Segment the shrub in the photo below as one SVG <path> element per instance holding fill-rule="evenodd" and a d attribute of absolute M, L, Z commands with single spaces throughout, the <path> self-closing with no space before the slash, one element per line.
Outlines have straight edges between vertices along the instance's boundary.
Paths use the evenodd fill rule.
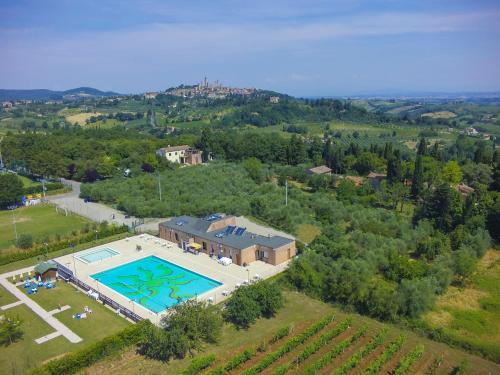
<path fill-rule="evenodd" d="M 81 369 L 88 367 L 105 357 L 118 352 L 127 347 L 136 344 L 143 334 L 146 329 L 152 325 L 148 320 L 143 320 L 138 323 L 128 327 L 116 334 L 107 337 L 84 349 L 68 354 L 61 358 L 50 361 L 33 371 L 31 375 L 58 375 L 63 374 L 68 375 L 77 373 Z"/>
<path fill-rule="evenodd" d="M 32 247 L 33 245 L 33 239 L 32 235 L 28 234 L 21 234 L 17 240 L 17 247 L 21 248 L 22 249 L 28 249 Z"/>
<path fill-rule="evenodd" d="M 280 328 L 273 336 L 270 340 L 270 344 L 272 344 L 278 341 L 284 337 L 288 336 L 291 331 L 291 327 L 290 326 L 287 326 Z"/>

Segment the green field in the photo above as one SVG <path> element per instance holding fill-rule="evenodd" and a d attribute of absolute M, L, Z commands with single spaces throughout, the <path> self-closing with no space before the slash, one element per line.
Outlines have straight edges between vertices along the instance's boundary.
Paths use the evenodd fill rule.
<path fill-rule="evenodd" d="M 345 319 L 348 315 L 329 305 L 310 298 L 301 293 L 285 291 L 286 305 L 273 319 L 261 319 L 247 330 L 237 330 L 231 325 L 224 325 L 222 339 L 217 345 L 207 346 L 204 352 L 199 355 L 215 354 L 217 358 L 217 365 L 223 364 L 234 355 L 247 348 L 253 348 L 263 341 L 267 341 L 278 329 L 286 325 L 291 325 L 293 330 L 290 337 L 296 335 L 313 323 L 333 312 L 336 318 L 334 325 Z M 497 373 L 500 369 L 499 365 L 451 348 L 445 345 L 422 338 L 407 331 L 407 338 L 400 356 L 407 353 L 419 343 L 424 344 L 425 352 L 418 365 L 412 369 L 425 370 L 436 356 L 444 355 L 444 361 L 440 373 L 448 373 L 464 358 L 468 360 L 468 373 L 478 374 Z M 85 373 L 128 374 L 176 374 L 187 367 L 191 361 L 191 356 L 181 360 L 173 360 L 167 363 L 146 359 L 135 353 L 135 348 L 131 348 L 118 358 L 112 358 L 104 360 L 89 368 Z M 353 325 L 347 333 L 351 334 L 365 322 L 369 324 L 367 338 L 372 336 L 384 326 L 375 320 L 353 314 Z M 286 361 L 292 361 L 304 349 L 306 344 L 317 338 L 319 334 L 314 336 L 305 344 L 299 345 L 295 350 L 285 356 L 263 373 L 272 374 L 276 367 Z M 244 365 L 246 369 L 262 359 L 264 355 L 279 348 L 289 337 L 272 345 L 265 351 Z M 342 335 L 310 358 L 313 361 L 347 336 Z M 387 343 L 401 333 L 401 329 L 389 325 L 389 334 Z M 353 348 L 342 353 L 336 364 L 339 365 L 353 354 Z M 384 367 L 384 374 L 398 363 L 393 362 Z M 367 356 L 366 362 L 372 360 L 374 356 Z M 300 369 L 290 372 L 300 374 Z M 362 339 L 359 344 L 367 343 Z M 377 350 L 376 355 L 381 353 Z M 363 367 L 368 363 L 364 362 Z"/>
<path fill-rule="evenodd" d="M 424 322 L 433 329 L 440 329 L 454 340 L 464 342 L 475 347 L 494 354 L 496 358 L 500 358 L 500 254 L 498 250 L 490 249 L 480 262 L 476 273 L 473 277 L 471 284 L 464 288 L 449 287 L 447 292 L 440 297 L 433 311 L 423 317 Z"/>
<path fill-rule="evenodd" d="M 0 348 L 0 366 L 6 374 L 24 373 L 28 369 L 38 366 L 44 361 L 87 346 L 126 327 L 130 323 L 99 303 L 90 299 L 82 292 L 77 292 L 73 286 L 60 282 L 55 289 L 51 290 L 42 289 L 33 299 L 48 311 L 57 308 L 58 304 L 71 306 L 71 308 L 54 316 L 66 325 L 83 339 L 81 343 L 71 344 L 63 337 L 58 337 L 39 345 L 33 341 L 38 338 L 53 332 L 53 329 L 27 307 L 22 305 L 9 309 L 7 313 L 12 316 L 19 316 L 23 322 L 22 327 L 25 334 L 21 340 L 7 347 Z M 77 312 L 83 312 L 83 307 L 87 305 L 94 311 L 87 320 L 76 320 L 71 317 Z"/>
<path fill-rule="evenodd" d="M 90 221 L 80 216 L 70 214 L 67 216 L 60 212 L 56 212 L 54 206 L 48 205 L 39 205 L 19 208 L 14 211 L 0 211 L 0 250 L 14 246 L 15 242 L 15 236 L 13 222 L 14 219 L 18 236 L 22 234 L 31 234 L 34 240 L 42 240 L 47 237 L 51 238 L 58 234 L 62 236 L 70 234 L 74 230 L 82 229 L 85 225 L 90 223 Z"/>

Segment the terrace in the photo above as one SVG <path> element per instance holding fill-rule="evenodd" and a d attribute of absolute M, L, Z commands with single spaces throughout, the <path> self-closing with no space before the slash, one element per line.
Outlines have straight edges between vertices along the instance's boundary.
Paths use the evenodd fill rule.
<path fill-rule="evenodd" d="M 203 253 L 194 255 L 179 248 L 176 244 L 145 234 L 131 237 L 77 253 L 54 259 L 61 267 L 60 275 L 73 276 L 82 287 L 100 295 L 100 299 L 104 300 L 115 309 L 128 315 L 133 319 L 148 319 L 157 324 L 168 308 L 180 301 L 193 297 L 215 303 L 225 300 L 234 289 L 245 283 L 260 278 L 268 278 L 284 270 L 288 263 L 275 266 L 259 261 L 254 262 L 245 268 L 234 264 L 225 266 Z M 103 248 L 108 255 L 112 251 L 112 256 L 99 257 Z M 92 254 L 93 262 L 88 262 L 88 254 Z M 161 309 L 158 304 L 164 304 Z M 148 265 L 152 261 L 157 263 Z M 192 281 L 192 285 L 185 286 Z"/>

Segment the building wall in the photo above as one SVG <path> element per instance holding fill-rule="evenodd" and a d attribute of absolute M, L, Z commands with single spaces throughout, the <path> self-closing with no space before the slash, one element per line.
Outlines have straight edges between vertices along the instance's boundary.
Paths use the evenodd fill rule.
<path fill-rule="evenodd" d="M 201 152 L 192 152 L 188 153 L 185 159 L 185 163 L 190 165 L 194 165 L 201 164 L 202 162 L 202 157 Z"/>
<path fill-rule="evenodd" d="M 210 224 L 207 231 L 208 232 L 216 231 L 231 225 L 234 226 L 236 225 L 236 221 L 234 216 L 227 216 Z"/>
<path fill-rule="evenodd" d="M 159 234 L 160 238 L 176 243 L 182 248 L 182 241 L 189 243 L 194 242 L 202 246 L 201 251 L 209 255 L 214 248 L 214 256 L 220 255 L 226 257 L 231 258 L 233 262 L 238 265 L 249 264 L 256 260 L 260 260 L 275 265 L 285 262 L 296 255 L 296 246 L 295 241 L 281 247 L 274 249 L 258 245 L 254 245 L 245 249 L 239 249 L 224 245 L 206 238 L 198 236 L 193 236 L 178 229 L 174 230 L 160 226 Z M 231 222 L 231 218 L 234 222 L 234 217 L 227 217 L 228 221 L 220 220 L 211 224 L 220 229 L 228 225 L 235 225 Z"/>
<path fill-rule="evenodd" d="M 296 246 L 295 241 L 281 247 L 274 249 L 275 250 L 270 252 L 271 255 L 268 262 L 271 264 L 276 265 L 280 264 L 295 256 L 296 254 Z"/>

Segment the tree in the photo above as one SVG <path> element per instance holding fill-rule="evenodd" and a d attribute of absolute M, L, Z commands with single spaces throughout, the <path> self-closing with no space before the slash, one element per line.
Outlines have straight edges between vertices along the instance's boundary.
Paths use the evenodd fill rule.
<path fill-rule="evenodd" d="M 419 197 L 423 191 L 424 176 L 423 173 L 422 156 L 418 154 L 415 163 L 415 167 L 413 175 L 411 190 L 411 195 L 415 198 Z"/>
<path fill-rule="evenodd" d="M 441 174 L 442 179 L 443 181 L 453 185 L 459 184 L 462 179 L 462 172 L 457 162 L 453 160 L 449 160 L 442 169 Z"/>
<path fill-rule="evenodd" d="M 415 215 L 417 219 L 426 218 L 433 220 L 435 227 L 447 233 L 451 232 L 461 221 L 463 212 L 463 203 L 459 193 L 453 189 L 446 183 L 443 183 L 438 186 L 427 200 L 423 204 L 419 210 Z"/>
<path fill-rule="evenodd" d="M 183 358 L 188 352 L 192 354 L 202 349 L 204 343 L 213 343 L 217 342 L 220 336 L 223 322 L 221 316 L 221 312 L 217 307 L 208 305 L 204 302 L 193 300 L 189 300 L 173 307 L 171 313 L 162 319 L 161 324 L 161 329 L 151 325 L 147 329 L 139 343 L 139 352 L 147 357 L 159 360 L 166 361 L 172 358 Z"/>
<path fill-rule="evenodd" d="M 142 170 L 147 173 L 153 173 L 155 170 L 155 168 L 150 164 L 146 162 L 144 162 L 141 167 Z"/>
<path fill-rule="evenodd" d="M 264 176 L 263 169 L 261 161 L 254 157 L 247 159 L 243 162 L 243 166 L 249 175 L 255 182 L 260 183 L 264 180 Z"/>
<path fill-rule="evenodd" d="M 387 161 L 387 179 L 390 185 L 402 181 L 402 167 L 401 160 L 399 156 L 399 153 L 395 153 L 394 155 L 389 157 Z"/>
<path fill-rule="evenodd" d="M 247 328 L 256 321 L 256 319 L 262 316 L 269 318 L 275 315 L 278 310 L 283 306 L 284 301 L 280 289 L 273 284 L 261 281 L 251 285 L 239 288 L 226 304 L 225 315 L 226 319 L 240 328 Z"/>
<path fill-rule="evenodd" d="M 247 328 L 254 323 L 260 315 L 260 311 L 259 304 L 247 294 L 237 291 L 230 299 L 226 304 L 226 307 L 224 312 L 226 320 L 230 321 L 235 325 L 240 328 Z"/>
<path fill-rule="evenodd" d="M 495 241 L 500 242 L 500 200 L 498 200 L 490 209 L 487 216 L 486 222 L 488 230 L 491 236 Z"/>
<path fill-rule="evenodd" d="M 8 173 L 6 174 L 0 174 L 0 208 L 5 208 L 11 205 L 13 205 L 20 201 L 23 194 L 23 184 L 21 180 L 17 176 L 13 174 Z"/>
<path fill-rule="evenodd" d="M 472 275 L 475 269 L 476 263 L 476 257 L 472 254 L 470 250 L 466 248 L 462 248 L 454 253 L 454 269 L 457 276 L 458 280 L 463 285 L 467 279 Z"/>
<path fill-rule="evenodd" d="M 403 279 L 398 287 L 399 305 L 400 312 L 410 318 L 415 318 L 431 308 L 435 300 L 435 289 L 429 278 L 423 278 L 421 279 L 415 279 L 411 280 Z"/>
<path fill-rule="evenodd" d="M 24 333 L 21 327 L 22 322 L 18 317 L 14 318 L 7 316 L 2 316 L 0 319 L 0 344 L 6 346 L 10 345 L 14 343 L 23 337 Z"/>

